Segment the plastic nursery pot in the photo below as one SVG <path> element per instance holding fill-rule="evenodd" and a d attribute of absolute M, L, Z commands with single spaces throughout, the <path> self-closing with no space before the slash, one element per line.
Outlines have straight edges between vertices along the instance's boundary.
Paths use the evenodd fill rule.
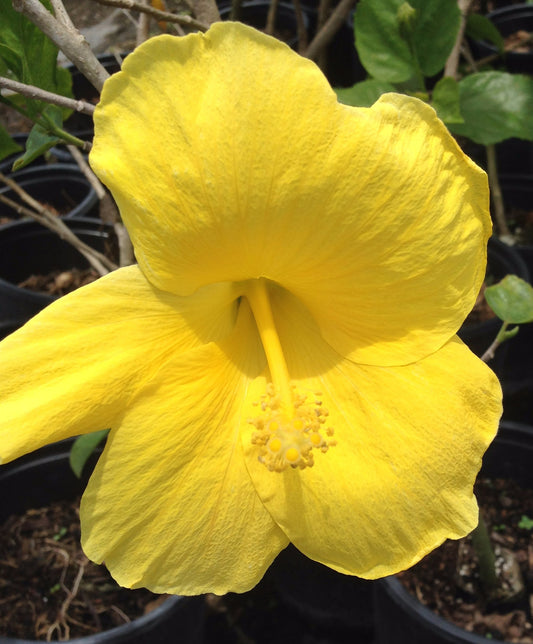
<path fill-rule="evenodd" d="M 274 36 L 285 42 L 292 48 L 296 50 L 298 47 L 297 23 L 293 5 L 280 2 L 277 6 L 274 28 Z M 243 2 L 240 9 L 239 21 L 256 28 L 260 30 L 264 30 L 266 23 L 270 3 L 262 0 L 253 0 L 249 2 Z M 223 6 L 220 10 L 220 15 L 222 20 L 230 20 L 231 6 Z M 309 19 L 304 11 L 303 16 L 306 29 L 309 29 Z"/>
<path fill-rule="evenodd" d="M 336 633 L 344 635 L 358 635 L 366 639 L 371 637 L 373 629 L 373 582 L 342 574 L 307 558 L 293 546 L 290 545 L 280 553 L 270 568 L 268 573 L 281 600 L 307 622 L 328 633 Z"/>
<path fill-rule="evenodd" d="M 55 146 L 46 153 L 40 156 L 32 162 L 27 167 L 43 166 L 52 163 L 74 163 L 73 157 L 66 147 Z M 23 150 L 0 160 L 0 171 L 4 174 L 11 174 L 13 163 L 23 154 Z M 27 133 L 18 133 L 11 137 L 23 148 L 25 148 L 28 135 Z"/>
<path fill-rule="evenodd" d="M 99 99 L 99 93 L 80 71 L 73 65 L 68 65 L 67 68 L 71 72 L 72 78 L 72 90 L 74 98 L 96 104 Z M 65 122 L 65 129 L 79 138 L 86 140 L 92 139 L 94 134 L 94 128 L 92 116 L 83 113 L 75 112 Z M 97 56 L 99 61 L 110 75 L 115 73 L 120 70 L 121 64 L 115 55 L 111 54 L 102 54 Z M 123 60 L 127 55 L 127 53 L 123 53 L 118 56 Z"/>
<path fill-rule="evenodd" d="M 57 298 L 49 294 L 31 291 L 16 285 L 33 275 L 45 275 L 54 270 L 84 269 L 89 266 L 87 260 L 70 244 L 62 240 L 58 235 L 36 222 L 25 220 L 0 227 L 0 328 L 13 331 Z M 95 219 L 66 219 L 64 223 L 86 243 L 104 253 L 107 246 L 114 247 L 115 240 L 112 226 Z"/>
<path fill-rule="evenodd" d="M 499 30 L 504 39 L 520 31 L 533 32 L 533 6 L 523 3 L 500 8 L 487 14 L 487 16 Z M 505 54 L 502 59 L 507 70 L 511 72 L 533 74 L 533 50 L 529 42 L 529 49 L 522 51 L 510 51 Z M 472 45 L 477 58 L 484 58 L 484 57 L 498 54 L 497 48 L 491 43 L 484 41 L 475 41 Z"/>
<path fill-rule="evenodd" d="M 533 323 L 521 325 L 518 334 L 504 345 L 506 352 L 503 367 L 500 373 L 504 395 L 504 417 L 509 419 L 530 422 L 533 418 Z M 517 223 L 523 226 L 518 242 L 514 247 L 528 267 L 531 276 L 533 272 L 533 222 L 527 221 L 533 209 L 533 176 L 503 175 L 500 180 L 505 206 L 510 219 L 517 215 Z"/>
<path fill-rule="evenodd" d="M 353 23 L 353 12 L 348 19 L 343 23 L 326 49 L 326 60 L 324 73 L 332 87 L 350 87 L 356 83 L 365 80 L 368 76 L 367 72 L 359 60 L 355 46 Z"/>
<path fill-rule="evenodd" d="M 390 576 L 376 583 L 375 606 L 377 639 L 375 644 L 487 644 L 493 640 L 467 631 L 447 621 L 427 608 L 405 589 L 398 579 Z M 482 472 L 485 476 L 514 478 L 522 487 L 533 487 L 533 430 L 532 426 L 502 421 L 497 437 L 486 453 L 483 462 Z"/>
<path fill-rule="evenodd" d="M 529 282 L 530 275 L 527 266 L 517 251 L 513 248 L 492 237 L 488 242 L 487 275 L 491 283 L 498 282 L 509 274 L 514 274 Z M 472 324 L 465 324 L 458 330 L 458 335 L 476 355 L 481 356 L 494 340 L 501 326 L 502 322 L 496 317 L 488 320 Z M 490 365 L 498 374 L 502 367 L 505 350 L 508 345 L 508 342 L 500 347 Z"/>
<path fill-rule="evenodd" d="M 75 477 L 70 468 L 69 455 L 72 440 L 66 440 L 48 446 L 0 467 L 0 495 L 2 499 L 2 505 L 0 509 L 0 520 L 2 524 L 10 515 L 22 513 L 31 508 L 42 507 L 51 502 L 61 500 L 73 500 L 83 492 L 95 463 L 96 457 L 86 466 L 82 480 Z M 202 597 L 189 597 L 173 596 L 145 615 L 123 625 L 95 634 L 69 640 L 78 644 L 170 644 L 201 644 L 204 621 L 204 602 Z M 30 644 L 38 641 L 0 636 L 0 644 Z"/>
<path fill-rule="evenodd" d="M 61 216 L 66 217 L 98 217 L 99 209 L 99 202 L 95 190 L 75 164 L 53 164 L 26 167 L 10 175 L 13 180 L 41 204 L 49 206 Z M 19 219 L 21 215 L 4 203 L 0 203 L 0 221 Z M 26 205 L 16 193 L 10 188 L 6 186 L 0 188 L 0 194 L 21 205 Z"/>

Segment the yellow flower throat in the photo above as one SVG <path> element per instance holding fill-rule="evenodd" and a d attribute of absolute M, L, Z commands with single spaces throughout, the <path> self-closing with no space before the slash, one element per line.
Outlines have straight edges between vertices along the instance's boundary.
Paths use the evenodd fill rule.
<path fill-rule="evenodd" d="M 337 443 L 332 439 L 333 429 L 326 426 L 328 411 L 323 408 L 319 391 L 310 396 L 300 392 L 291 381 L 279 337 L 275 325 L 269 298 L 267 280 L 257 279 L 247 283 L 246 294 L 256 322 L 269 367 L 271 383 L 267 385 L 265 394 L 254 405 L 258 407 L 258 415 L 247 420 L 255 429 L 251 440 L 259 449 L 258 459 L 271 471 L 281 472 L 289 467 L 303 469 L 314 464 L 313 449 L 325 452 Z"/>

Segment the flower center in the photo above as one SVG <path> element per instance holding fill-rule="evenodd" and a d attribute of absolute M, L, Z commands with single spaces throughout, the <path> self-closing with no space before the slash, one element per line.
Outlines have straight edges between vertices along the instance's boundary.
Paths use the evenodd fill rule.
<path fill-rule="evenodd" d="M 268 362 L 272 383 L 267 385 L 266 392 L 255 404 L 258 408 L 258 414 L 247 421 L 255 427 L 251 442 L 259 447 L 258 459 L 271 471 L 281 472 L 289 467 L 303 469 L 314 464 L 313 448 L 325 452 L 337 443 L 331 439 L 334 430 L 326 425 L 328 411 L 323 408 L 319 391 L 311 396 L 302 393 L 291 383 L 284 355 L 274 322 L 266 280 L 258 279 L 248 282 L 246 292 L 258 329 Z"/>
<path fill-rule="evenodd" d="M 318 449 L 324 453 L 332 446 L 336 444 L 332 439 L 333 429 L 326 426 L 328 411 L 322 407 L 322 401 L 315 398 L 319 393 L 315 394 L 313 401 L 308 402 L 308 397 L 297 392 L 293 385 L 293 407 L 287 412 L 274 386 L 268 384 L 266 393 L 261 398 L 261 402 L 255 403 L 259 408 L 259 414 L 247 421 L 255 427 L 251 440 L 259 449 L 258 459 L 271 471 L 281 472 L 289 467 L 303 469 L 314 464 L 313 449 Z"/>

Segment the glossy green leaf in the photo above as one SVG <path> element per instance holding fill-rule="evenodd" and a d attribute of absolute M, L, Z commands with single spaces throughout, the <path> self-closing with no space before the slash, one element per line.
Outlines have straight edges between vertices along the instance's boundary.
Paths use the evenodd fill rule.
<path fill-rule="evenodd" d="M 442 69 L 454 44 L 460 23 L 460 13 L 456 2 L 449 0 L 409 0 L 409 4 L 416 12 L 416 18 L 410 26 L 412 36 L 409 43 L 405 38 L 398 20 L 398 11 L 405 0 L 360 0 L 357 6 L 354 22 L 356 48 L 362 63 L 373 78 L 394 83 L 406 81 L 418 73 L 418 67 L 425 76 L 433 76 Z"/>
<path fill-rule="evenodd" d="M 18 170 L 26 166 L 42 155 L 55 145 L 62 141 L 56 136 L 49 132 L 40 125 L 36 124 L 32 129 L 28 137 L 26 144 L 26 149 L 23 156 L 19 157 L 15 162 L 13 166 L 13 170 Z M 60 127 L 62 123 L 62 113 L 59 107 L 52 105 L 47 105 L 43 111 Z"/>
<path fill-rule="evenodd" d="M 21 13 L 14 10 L 12 6 L 11 0 L 0 0 L 0 14 L 3 18 L 0 22 L 0 43 L 16 54 L 20 62 L 17 70 L 12 70 L 21 82 L 31 84 L 50 91 L 54 90 L 56 86 L 57 49 L 50 39 L 46 36 L 28 19 Z M 43 5 L 50 11 L 50 4 L 48 0 L 41 0 Z"/>
<path fill-rule="evenodd" d="M 80 436 L 75 440 L 71 448 L 69 459 L 70 465 L 75 475 L 79 478 L 87 461 L 93 453 L 97 447 L 104 439 L 110 430 L 106 430 L 102 430 Z"/>
<path fill-rule="evenodd" d="M 444 77 L 438 81 L 433 90 L 431 103 L 440 118 L 446 123 L 462 123 L 464 120 L 461 114 L 460 105 L 459 90 L 457 82 L 452 77 Z"/>
<path fill-rule="evenodd" d="M 472 74 L 462 79 L 459 83 L 460 109 L 465 122 L 461 124 L 450 124 L 450 129 L 456 134 L 467 137 L 477 143 L 485 145 L 494 144 L 512 137 L 529 140 L 533 140 L 533 78 L 528 76 L 497 71 L 488 71 Z"/>
<path fill-rule="evenodd" d="M 374 79 L 369 79 L 355 84 L 349 88 L 339 88 L 335 89 L 339 102 L 347 105 L 363 107 L 369 107 L 374 104 L 382 94 L 389 92 L 394 92 L 395 88 L 392 84 Z"/>
<path fill-rule="evenodd" d="M 5 128 L 0 124 L 0 160 L 2 160 L 9 156 L 18 152 L 22 150 L 22 147 L 15 142 Z"/>
<path fill-rule="evenodd" d="M 470 13 L 467 19 L 466 28 L 466 35 L 467 35 L 474 40 L 483 40 L 491 43 L 498 48 L 499 52 L 503 52 L 504 46 L 504 39 L 492 21 L 484 15 L 477 13 Z"/>
<path fill-rule="evenodd" d="M 498 283 L 485 289 L 485 295 L 486 301 L 499 318 L 504 321 L 513 324 L 519 324 L 533 322 L 533 289 L 531 285 L 515 275 L 508 275 Z"/>

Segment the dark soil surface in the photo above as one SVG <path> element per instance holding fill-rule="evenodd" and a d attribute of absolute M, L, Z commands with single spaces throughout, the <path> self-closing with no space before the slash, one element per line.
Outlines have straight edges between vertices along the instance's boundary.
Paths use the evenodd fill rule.
<path fill-rule="evenodd" d="M 533 210 L 529 210 L 518 208 L 509 208 L 506 213 L 506 219 L 508 224 L 516 239 L 517 244 L 526 245 L 533 245 Z"/>
<path fill-rule="evenodd" d="M 99 277 L 98 273 L 93 269 L 80 269 L 75 268 L 65 271 L 56 270 L 46 275 L 33 275 L 17 285 L 32 291 L 50 294 L 51 295 L 62 296 L 94 281 Z"/>
<path fill-rule="evenodd" d="M 47 507 L 27 511 L 23 516 L 11 516 L 0 529 L 0 635 L 42 641 L 57 641 L 84 636 L 123 624 L 148 612 L 164 601 L 165 596 L 155 595 L 144 589 L 132 591 L 119 587 L 103 566 L 98 566 L 87 560 L 81 549 L 78 506 L 77 502 L 56 502 Z"/>
<path fill-rule="evenodd" d="M 532 34 L 524 30 L 520 30 L 512 34 L 505 38 L 505 50 L 511 50 L 516 53 L 529 53 L 533 48 L 533 44 L 531 38 Z"/>
<path fill-rule="evenodd" d="M 439 615 L 463 628 L 491 639 L 520 644 L 533 644 L 532 610 L 533 602 L 533 491 L 522 489 L 514 481 L 482 478 L 476 485 L 476 492 L 496 553 L 497 568 L 502 574 L 506 589 L 511 596 L 505 601 L 483 599 L 479 589 L 479 573 L 470 538 L 457 541 L 448 541 L 414 567 L 400 576 L 401 581 L 416 597 Z M 515 592 L 517 575 L 523 584 L 521 593 Z"/>
<path fill-rule="evenodd" d="M 167 597 L 153 594 L 145 589 L 133 591 L 119 587 L 104 567 L 95 565 L 86 558 L 80 547 L 79 501 L 54 503 L 47 507 L 29 510 L 23 515 L 10 517 L 0 528 L 0 635 L 40 641 L 62 641 L 95 633 L 126 623 L 157 607 Z M 268 574 L 251 592 L 221 596 L 206 595 L 207 613 L 204 644 L 372 644 L 372 637 L 369 633 L 323 629 L 282 603 Z"/>

